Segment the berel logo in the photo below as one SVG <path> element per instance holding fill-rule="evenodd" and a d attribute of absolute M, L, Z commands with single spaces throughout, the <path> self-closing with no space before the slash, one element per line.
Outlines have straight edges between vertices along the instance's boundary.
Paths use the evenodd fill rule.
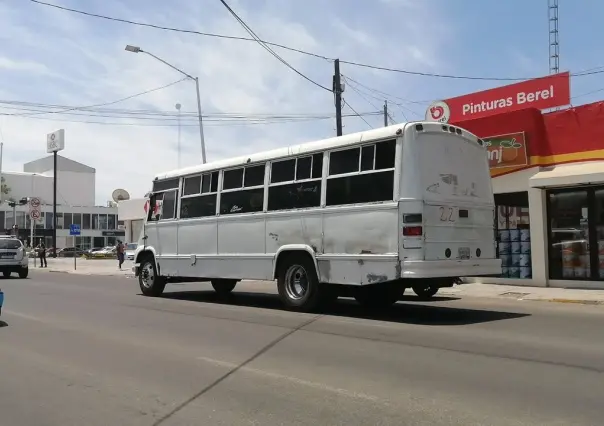
<path fill-rule="evenodd" d="M 428 121 L 434 121 L 442 123 L 447 123 L 450 118 L 450 109 L 448 105 L 443 101 L 435 102 L 429 106 L 426 112 L 425 119 Z"/>

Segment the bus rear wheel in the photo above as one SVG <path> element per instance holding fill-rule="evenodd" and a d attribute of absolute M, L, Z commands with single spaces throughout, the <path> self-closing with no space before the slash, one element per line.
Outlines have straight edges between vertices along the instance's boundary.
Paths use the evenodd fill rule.
<path fill-rule="evenodd" d="M 439 290 L 439 286 L 434 284 L 426 284 L 422 285 L 417 285 L 412 288 L 414 292 L 420 300 L 428 300 L 432 298 Z"/>
<path fill-rule="evenodd" d="M 139 273 L 139 285 L 142 292 L 145 296 L 158 297 L 162 295 L 166 285 L 166 281 L 165 277 L 158 276 L 155 262 L 153 258 L 149 257 L 145 257 L 141 263 Z"/>
<path fill-rule="evenodd" d="M 321 301 L 321 287 L 317 275 L 314 264 L 308 255 L 300 254 L 293 254 L 284 259 L 278 271 L 278 290 L 280 298 L 285 306 L 290 310 L 305 311 L 312 311 L 318 308 Z"/>
<path fill-rule="evenodd" d="M 211 284 L 215 291 L 219 296 L 225 296 L 231 293 L 237 284 L 237 280 L 225 279 L 211 279 Z"/>

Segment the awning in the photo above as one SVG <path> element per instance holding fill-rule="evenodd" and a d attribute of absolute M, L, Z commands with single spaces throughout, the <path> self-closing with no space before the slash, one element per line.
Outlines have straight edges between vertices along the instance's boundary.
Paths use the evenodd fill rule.
<path fill-rule="evenodd" d="M 548 170 L 543 170 L 532 176 L 529 180 L 530 187 L 536 188 L 555 187 L 579 185 L 604 183 L 604 162 L 599 161 L 597 162 L 588 162 L 579 164 L 561 165 L 556 166 Z"/>

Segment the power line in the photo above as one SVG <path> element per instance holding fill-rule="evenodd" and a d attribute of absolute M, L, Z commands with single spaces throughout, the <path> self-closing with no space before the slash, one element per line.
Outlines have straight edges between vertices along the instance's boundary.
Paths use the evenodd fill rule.
<path fill-rule="evenodd" d="M 187 78 L 183 78 L 168 84 L 141 92 L 122 98 L 113 101 L 92 105 L 81 107 L 72 107 L 59 111 L 54 111 L 38 112 L 22 114 L 10 114 L 2 113 L 2 115 L 13 116 L 29 116 L 47 114 L 59 114 L 81 109 L 88 108 L 98 107 L 111 105 L 131 99 L 135 97 L 141 96 L 155 91 L 161 90 L 181 82 Z"/>
<path fill-rule="evenodd" d="M 360 118 L 372 129 L 374 128 L 365 118 L 358 113 L 357 112 L 347 101 L 343 99 L 343 103 L 349 107 L 355 114 L 355 116 L 356 116 Z"/>
<path fill-rule="evenodd" d="M 380 102 L 384 100 L 384 98 L 397 107 L 401 112 L 401 113 L 405 118 L 407 120 L 405 112 L 402 110 L 406 110 L 411 113 L 419 117 L 423 116 L 412 109 L 398 102 L 392 100 L 391 98 L 397 98 L 392 95 L 386 94 L 388 93 L 378 91 L 382 96 L 372 94 L 364 91 L 358 87 L 354 87 L 355 84 L 360 84 L 353 80 L 349 77 L 347 77 L 349 86 L 354 89 Z"/>
<path fill-rule="evenodd" d="M 333 61 L 336 59 L 319 54 L 299 49 L 294 48 L 281 44 L 253 38 L 223 35 L 223 34 L 210 33 L 144 23 L 142 22 L 102 15 L 66 7 L 53 4 L 38 0 L 29 0 L 30 2 L 64 11 L 101 19 L 133 25 L 167 31 L 192 34 L 210 37 L 242 41 L 252 41 L 302 54 L 329 61 Z M 404 74 L 428 77 L 451 79 L 491 81 L 519 81 L 530 80 L 539 77 L 517 77 L 513 78 L 505 77 L 487 77 L 443 74 L 413 71 L 375 65 L 352 61 L 342 60 L 339 62 L 354 66 Z M 572 74 L 571 75 L 577 77 L 604 73 L 604 69 L 597 70 L 587 70 Z"/>
<path fill-rule="evenodd" d="M 225 0 L 219 0 L 223 5 L 229 12 L 240 24 L 258 43 L 261 46 L 282 63 L 296 73 L 311 83 L 331 93 L 333 91 L 328 88 L 313 80 L 295 68 L 286 61 L 273 50 L 264 42 L 259 38 L 256 34 L 234 11 L 226 2 Z"/>

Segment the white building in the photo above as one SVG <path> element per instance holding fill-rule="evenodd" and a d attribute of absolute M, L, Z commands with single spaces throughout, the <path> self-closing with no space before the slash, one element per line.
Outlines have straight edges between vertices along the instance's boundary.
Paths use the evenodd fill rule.
<path fill-rule="evenodd" d="M 145 206 L 149 198 L 139 198 L 133 199 L 118 202 L 118 219 L 124 226 L 125 235 L 124 240 L 126 242 L 138 242 L 139 237 L 142 230 L 145 214 Z"/>
<path fill-rule="evenodd" d="M 57 164 L 57 248 L 79 246 L 83 248 L 102 247 L 115 244 L 116 239 L 124 236 L 123 224 L 118 223 L 117 208 L 112 202 L 105 206 L 95 206 L 95 197 L 96 169 L 64 157 L 58 155 Z M 0 227 L 6 233 L 10 232 L 15 222 L 19 229 L 19 237 L 30 242 L 31 224 L 28 213 L 28 206 L 17 205 L 14 209 L 8 205 L 7 200 L 19 200 L 23 198 L 38 197 L 41 201 L 42 217 L 35 223 L 34 236 L 36 244 L 43 237 L 47 248 L 52 246 L 53 177 L 54 171 L 52 155 L 23 164 L 23 172 L 2 171 L 2 179 L 8 193 L 2 195 L 0 206 Z M 71 224 L 80 224 L 81 236 L 72 237 L 69 230 Z"/>

